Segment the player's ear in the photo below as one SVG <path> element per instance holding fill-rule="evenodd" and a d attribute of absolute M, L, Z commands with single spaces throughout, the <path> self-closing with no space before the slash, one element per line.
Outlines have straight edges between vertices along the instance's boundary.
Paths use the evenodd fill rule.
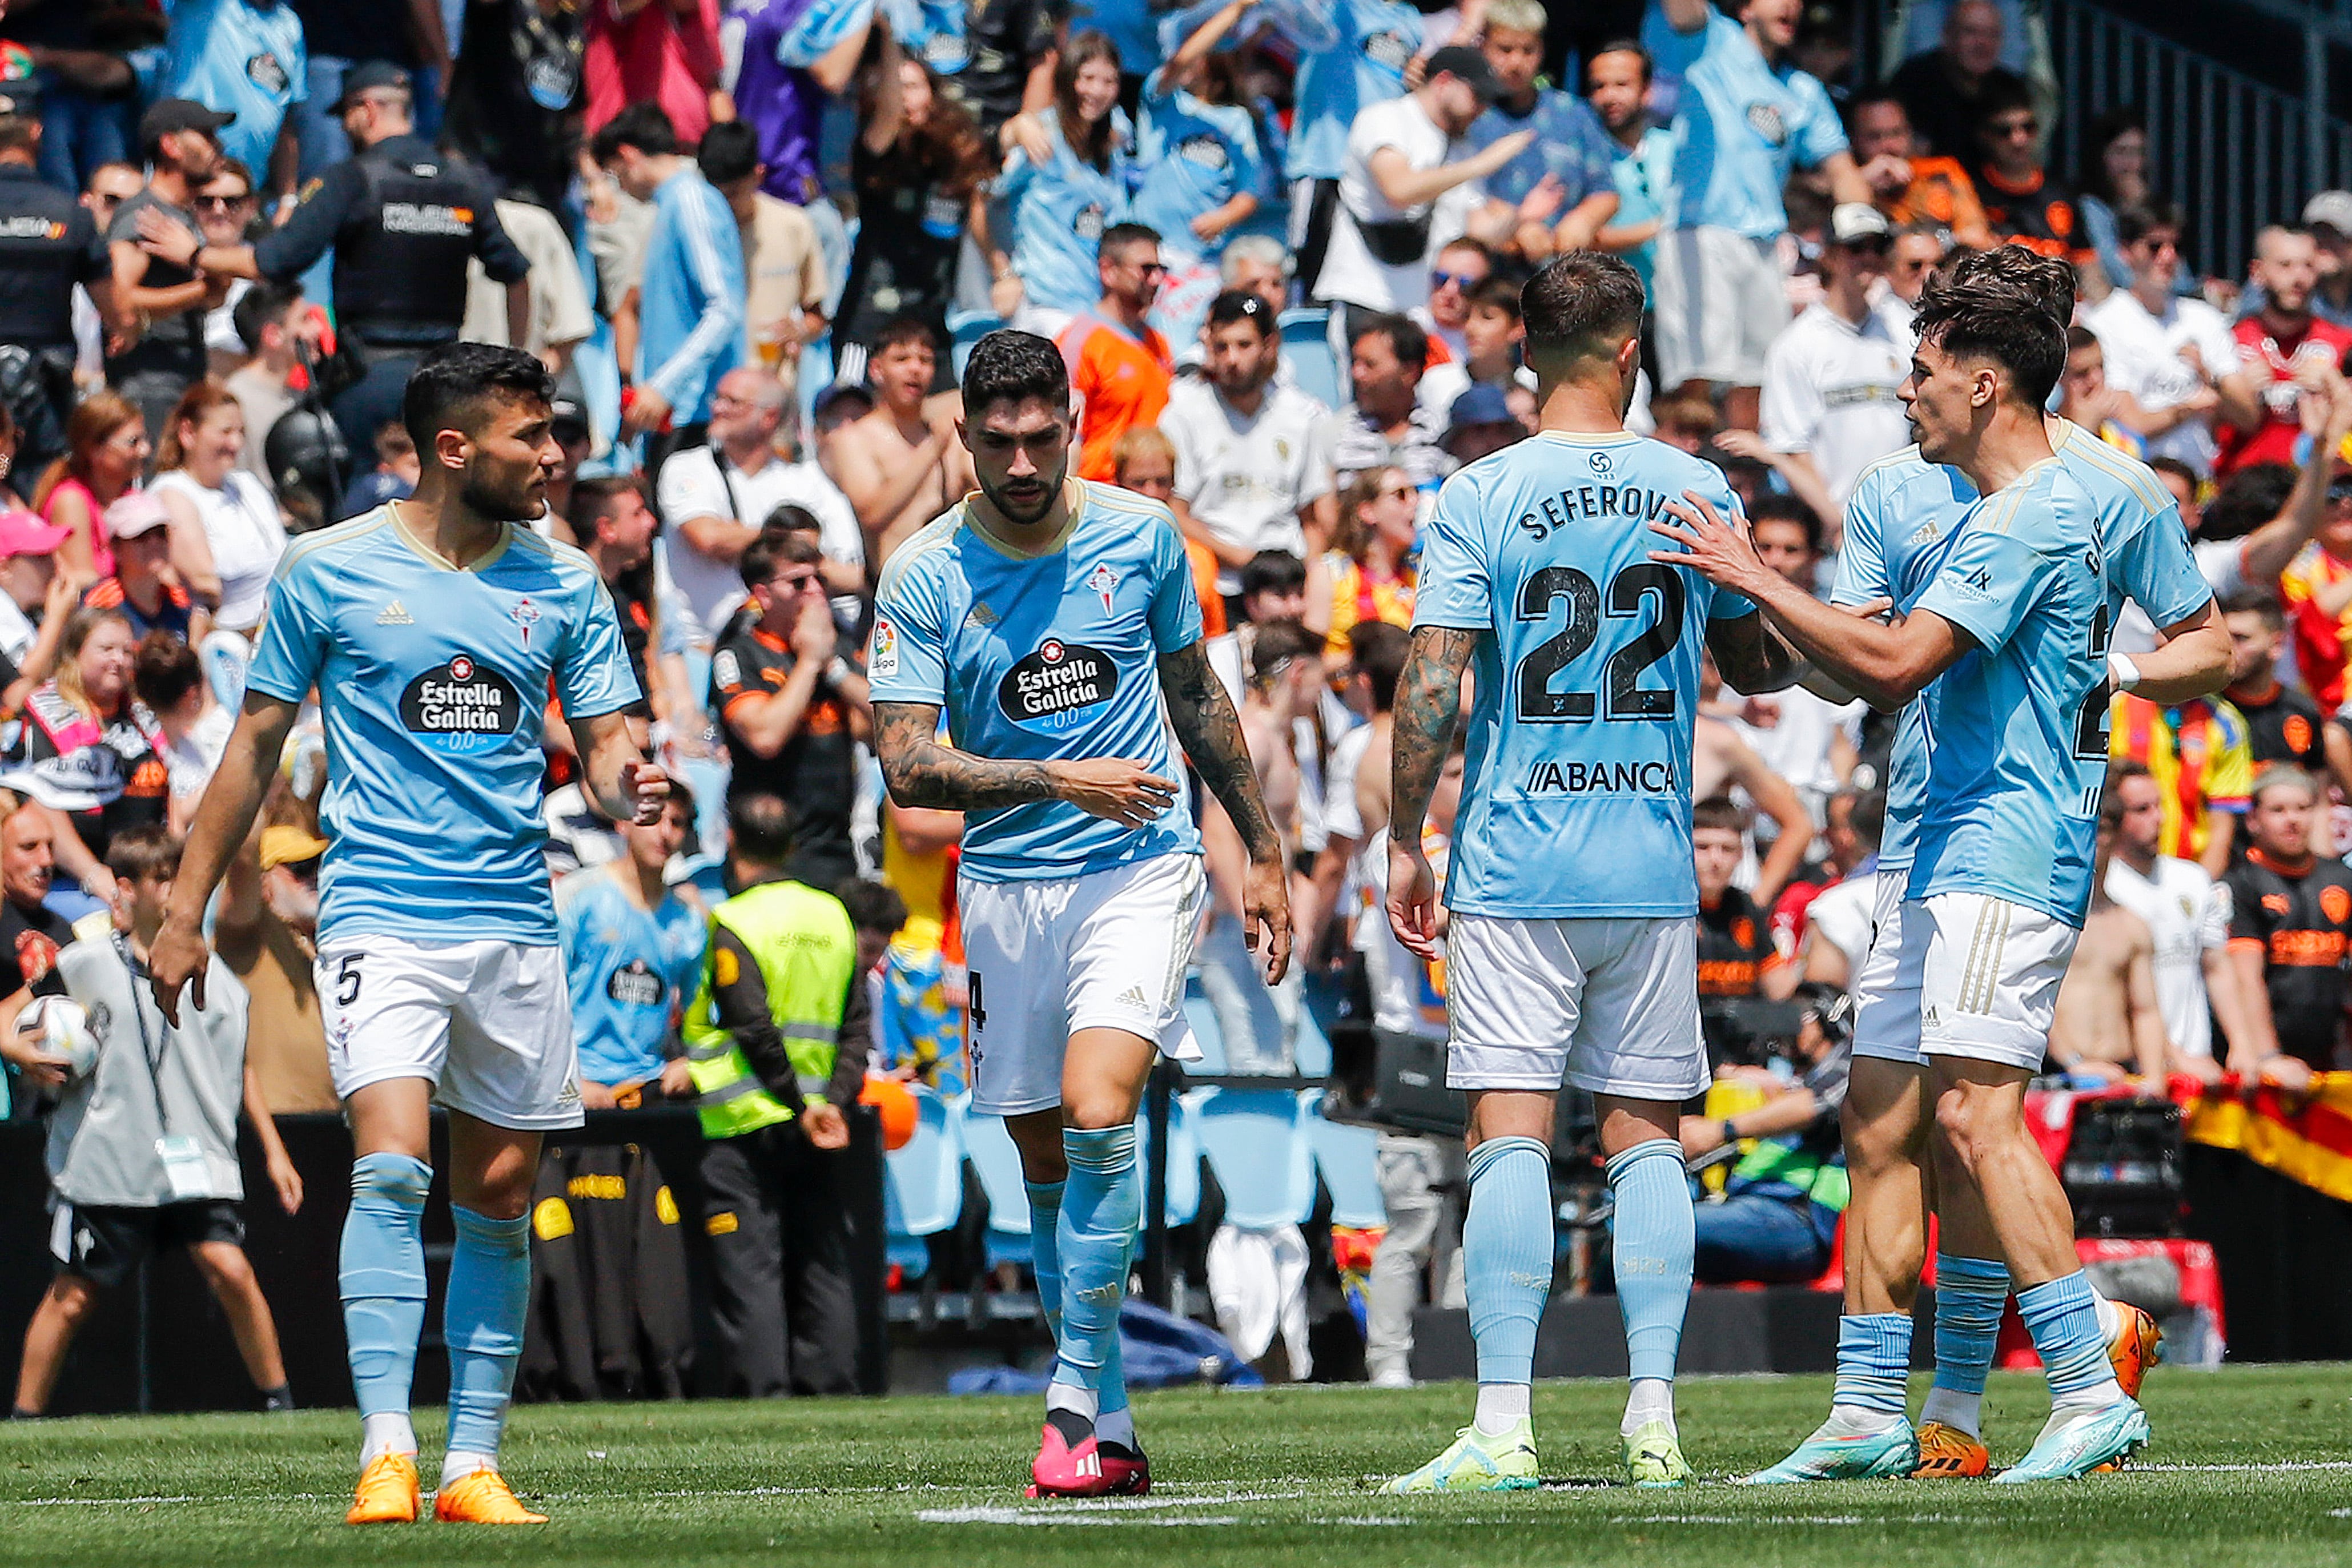
<path fill-rule="evenodd" d="M 467 433 L 449 427 L 444 427 L 436 433 L 434 444 L 435 459 L 446 469 L 462 472 L 469 459 L 473 444 Z"/>

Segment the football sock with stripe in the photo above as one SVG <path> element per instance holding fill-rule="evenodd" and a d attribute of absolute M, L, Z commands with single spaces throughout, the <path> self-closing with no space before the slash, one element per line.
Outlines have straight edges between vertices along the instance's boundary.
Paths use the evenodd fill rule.
<path fill-rule="evenodd" d="M 2124 1398 L 2108 1359 L 2105 1337 L 2100 1331 L 2095 1297 L 2085 1275 L 2079 1269 L 2069 1275 L 2017 1291 L 2021 1316 L 2042 1361 L 2054 1413 L 2100 1408 Z"/>
<path fill-rule="evenodd" d="M 528 1216 L 499 1220 L 462 1206 L 452 1205 L 456 1234 L 445 1301 L 445 1335 L 450 1363 L 449 1422 L 444 1479 L 494 1467 L 525 1331 L 530 1278 Z"/>
<path fill-rule="evenodd" d="M 1836 1356 L 1836 1372 L 1830 1436 L 1853 1436 L 1883 1431 L 1902 1422 L 1906 1415 L 1906 1384 L 1914 1321 L 1907 1312 L 1841 1315 Z"/>
<path fill-rule="evenodd" d="M 1482 1434 L 1495 1436 L 1528 1415 L 1535 1339 L 1552 1279 L 1554 1244 L 1549 1150 L 1541 1141 L 1525 1136 L 1484 1141 L 1468 1156 L 1469 1200 L 1462 1231 L 1465 1291 L 1475 1351 L 1479 1390 L 1475 1425 Z"/>
<path fill-rule="evenodd" d="M 1980 1406 L 2011 1281 L 2005 1262 L 1938 1253 L 1937 1258 L 1934 1380 L 1922 1411 L 1922 1422 L 1940 1422 L 1976 1437 L 1980 1436 Z"/>
<path fill-rule="evenodd" d="M 346 1331 L 347 1355 L 363 1426 L 363 1462 L 383 1452 L 415 1452 L 416 1445 L 410 1416 L 410 1390 L 425 1309 L 426 1285 L 420 1223 L 431 1180 L 431 1167 L 410 1156 L 382 1152 L 360 1155 L 352 1164 L 351 1201 L 340 1240 L 339 1285 Z"/>
<path fill-rule="evenodd" d="M 1649 1420 L 1672 1421 L 1671 1389 L 1694 1273 L 1695 1220 L 1681 1147 L 1675 1140 L 1653 1138 L 1613 1156 L 1605 1167 L 1614 1197 L 1613 1247 L 1618 1294 L 1627 1338 L 1630 1373 L 1640 1397 L 1629 1405 L 1623 1429 L 1629 1434 Z M 1660 1388 L 1641 1389 L 1645 1381 L 1664 1385 Z"/>
<path fill-rule="evenodd" d="M 1118 1369 L 1116 1342 L 1131 1252 L 1140 1216 L 1141 1185 L 1136 1162 L 1136 1133 L 1132 1123 L 1110 1129 L 1064 1129 L 1063 1141 L 1068 1171 L 1059 1218 L 1057 1248 L 1063 1269 L 1062 1331 L 1057 1366 L 1048 1394 L 1049 1409 L 1073 1407 L 1055 1404 L 1055 1394 L 1065 1389 L 1084 1391 L 1076 1405 L 1090 1420 L 1100 1411 L 1106 1372 Z"/>

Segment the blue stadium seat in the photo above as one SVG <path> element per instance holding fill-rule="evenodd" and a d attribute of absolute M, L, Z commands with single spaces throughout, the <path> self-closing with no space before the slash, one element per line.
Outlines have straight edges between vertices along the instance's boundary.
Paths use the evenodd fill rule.
<path fill-rule="evenodd" d="M 1278 319 L 1284 356 L 1299 388 L 1336 409 L 1349 400 L 1339 361 L 1329 342 L 1329 311 L 1321 308 L 1296 308 L 1283 311 Z"/>
<path fill-rule="evenodd" d="M 1304 1222 L 1314 1208 L 1315 1187 L 1311 1152 L 1301 1122 L 1299 1096 L 1291 1089 L 1217 1088 L 1203 1091 L 1193 1108 L 1200 1144 L 1226 1197 L 1225 1223 L 1247 1228 L 1265 1229 Z"/>
<path fill-rule="evenodd" d="M 1031 1263 L 1031 1224 L 1024 1177 L 1018 1152 L 1001 1116 L 960 1110 L 961 1144 L 989 1203 L 989 1219 L 985 1241 L 987 1260 L 992 1268 L 1006 1260 L 1025 1265 Z"/>
<path fill-rule="evenodd" d="M 950 336 L 951 364 L 955 374 L 960 381 L 972 347 L 986 334 L 1005 325 L 1004 320 L 991 311 L 957 310 L 948 313 L 947 324 Z"/>
<path fill-rule="evenodd" d="M 1324 1090 L 1317 1089 L 1300 1092 L 1301 1113 L 1321 1183 L 1332 1196 L 1332 1224 L 1353 1228 L 1367 1229 L 1386 1226 L 1387 1221 L 1378 1177 L 1378 1134 L 1373 1129 L 1328 1121 L 1320 1112 Z"/>
<path fill-rule="evenodd" d="M 1201 1196 L 1200 1162 L 1201 1152 L 1192 1104 L 1203 1090 L 1171 1098 L 1170 1109 L 1170 1155 L 1168 1160 L 1165 1212 L 1166 1222 L 1171 1227 L 1188 1225 L 1197 1216 Z M 1138 1114 L 1138 1169 L 1148 1176 L 1151 1129 L 1147 1109 Z"/>
<path fill-rule="evenodd" d="M 914 1132 L 907 1143 L 886 1156 L 886 1226 L 888 1258 L 912 1278 L 920 1278 L 929 1268 L 929 1253 L 923 1239 L 951 1228 L 961 1215 L 963 1192 L 961 1172 L 963 1154 L 957 1121 L 950 1105 L 925 1085 L 908 1085 L 919 1111 Z"/>

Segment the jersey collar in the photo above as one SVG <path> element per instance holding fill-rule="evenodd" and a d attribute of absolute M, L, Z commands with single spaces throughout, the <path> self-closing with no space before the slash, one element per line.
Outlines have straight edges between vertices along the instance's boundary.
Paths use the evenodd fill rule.
<path fill-rule="evenodd" d="M 970 496 L 961 503 L 964 524 L 975 538 L 991 549 L 1011 560 L 1025 562 L 1044 559 L 1061 552 L 1076 527 L 1088 500 L 1085 480 L 1069 479 L 1065 481 L 1078 491 L 1071 500 L 1064 527 L 1043 546 L 1033 550 L 1017 545 L 992 533 L 983 522 Z"/>
<path fill-rule="evenodd" d="M 512 542 L 516 524 L 502 523 L 500 536 L 491 548 L 473 562 L 462 566 L 424 544 L 407 527 L 400 513 L 400 502 L 396 500 L 385 503 L 394 533 L 405 546 L 434 567 L 443 571 L 480 574 L 502 558 Z"/>

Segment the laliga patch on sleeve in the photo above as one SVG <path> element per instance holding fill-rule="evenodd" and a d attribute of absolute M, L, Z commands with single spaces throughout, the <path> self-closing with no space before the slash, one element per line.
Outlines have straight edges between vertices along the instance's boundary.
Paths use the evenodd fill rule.
<path fill-rule="evenodd" d="M 893 623 L 886 617 L 877 616 L 872 634 L 867 667 L 868 677 L 878 679 L 896 677 L 899 672 L 898 635 Z"/>

